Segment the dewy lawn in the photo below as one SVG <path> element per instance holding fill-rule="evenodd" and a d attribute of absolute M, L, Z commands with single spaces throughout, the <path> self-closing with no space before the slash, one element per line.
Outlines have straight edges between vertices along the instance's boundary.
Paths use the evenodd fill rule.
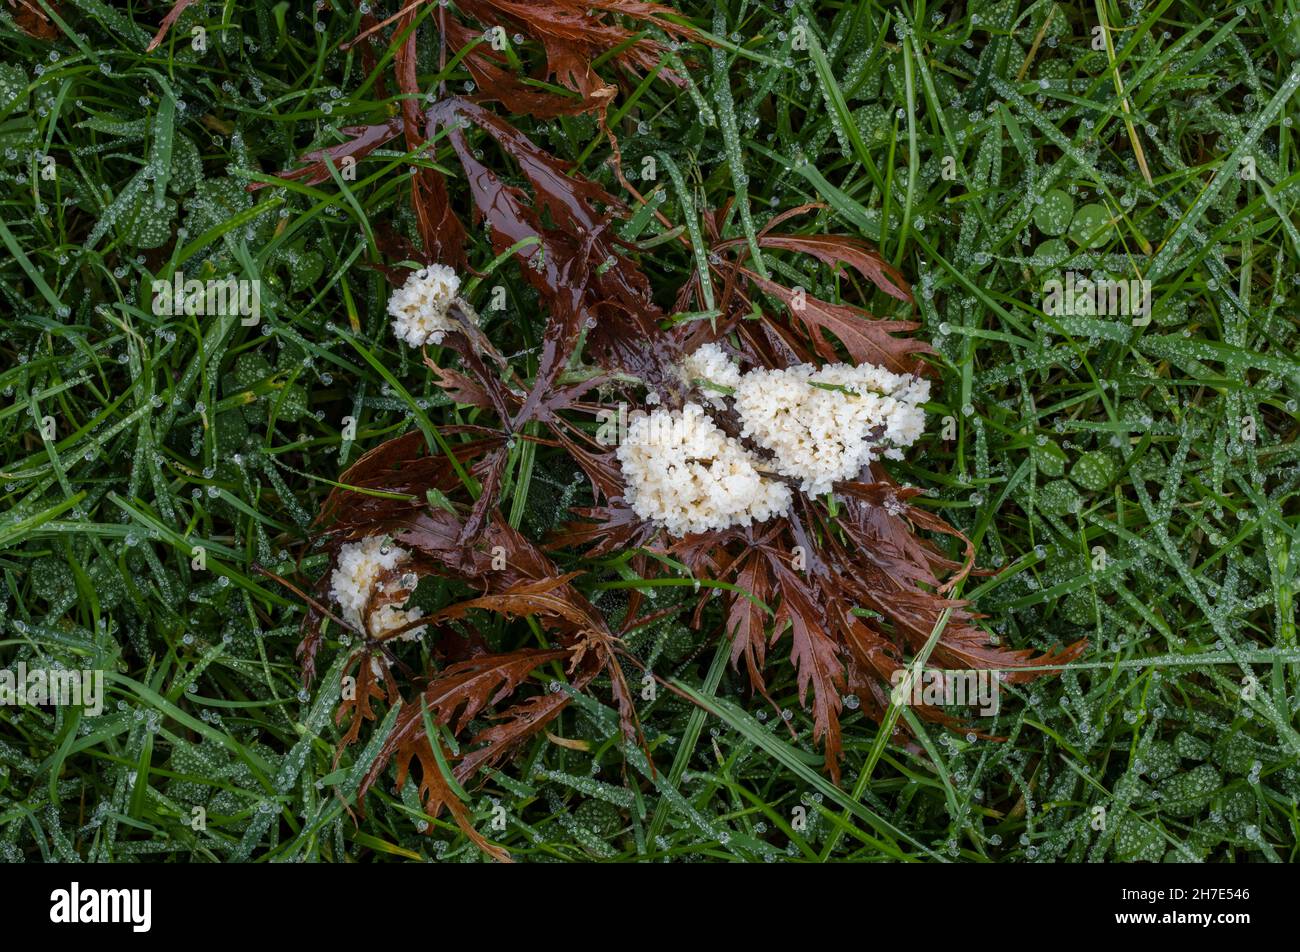
<path fill-rule="evenodd" d="M 70 0 L 5 6 L 0 17 L 0 574 L 0 855 L 10 861 L 568 861 L 1285 862 L 1296 858 L 1300 789 L 1296 624 L 1300 255 L 1296 139 L 1300 14 L 1289 4 L 973 2 L 963 5 L 545 2 L 122 6 Z"/>

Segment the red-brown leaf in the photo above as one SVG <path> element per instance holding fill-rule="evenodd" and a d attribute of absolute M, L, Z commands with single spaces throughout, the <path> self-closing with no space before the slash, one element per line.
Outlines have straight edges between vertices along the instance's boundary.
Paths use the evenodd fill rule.
<path fill-rule="evenodd" d="M 905 303 L 913 303 L 910 286 L 901 272 L 886 261 L 874 247 L 860 238 L 844 235 L 809 235 L 775 234 L 764 232 L 759 235 L 757 241 L 760 248 L 791 251 L 811 255 L 834 269 L 843 264 L 851 267 L 885 293 Z M 747 253 L 748 245 L 744 239 L 731 239 L 713 246 L 715 253 L 724 250 L 736 249 Z"/>
<path fill-rule="evenodd" d="M 401 120 L 397 116 L 385 123 L 344 127 L 339 131 L 347 137 L 345 142 L 305 153 L 299 160 L 307 164 L 299 168 L 277 173 L 277 177 L 313 186 L 332 179 L 325 159 L 337 167 L 348 157 L 359 160 L 401 133 Z M 264 182 L 255 182 L 246 187 L 250 192 L 269 186 Z"/>
<path fill-rule="evenodd" d="M 518 582 L 501 591 L 449 605 L 426 616 L 427 623 L 436 624 L 449 620 L 464 618 L 468 612 L 475 609 L 486 610 L 509 616 L 543 615 L 566 618 L 579 625 L 586 625 L 590 620 L 588 613 L 570 600 L 569 581 L 581 573 L 573 572 L 558 576 Z"/>
<path fill-rule="evenodd" d="M 791 660 L 796 669 L 799 694 L 802 703 L 807 704 L 810 688 L 813 717 L 813 739 L 824 743 L 827 770 L 837 784 L 839 779 L 838 760 L 842 749 L 839 719 L 845 682 L 844 663 L 840 656 L 840 648 L 829 633 L 825 616 L 815 603 L 815 597 L 806 584 L 782 559 L 770 559 L 782 598 L 777 609 L 774 637 L 781 637 L 788 626 L 792 638 Z"/>
<path fill-rule="evenodd" d="M 506 850 L 491 843 L 477 831 L 467 808 L 454 793 L 426 739 L 424 744 L 415 744 L 404 750 L 397 760 L 396 786 L 400 792 L 409 774 L 411 761 L 418 760 L 421 767 L 421 775 L 419 787 L 421 802 L 429 814 L 436 817 L 445 804 L 458 826 L 480 850 L 500 862 L 511 862 L 510 856 Z M 444 760 L 450 759 L 444 753 Z"/>
<path fill-rule="evenodd" d="M 732 666 L 738 670 L 740 660 L 744 658 L 751 685 L 758 690 L 764 690 L 763 670 L 766 662 L 766 625 L 771 614 L 762 607 L 769 601 L 771 589 L 771 575 L 766 558 L 758 550 L 749 550 L 739 559 L 741 566 L 735 580 L 736 586 L 753 598 L 737 593 L 732 599 L 727 619 L 727 629 L 733 636 L 730 659 Z"/>
<path fill-rule="evenodd" d="M 153 39 L 146 48 L 146 52 L 151 52 L 159 47 L 172 27 L 186 9 L 197 1 L 195 0 L 178 0 L 164 17 Z"/>
<path fill-rule="evenodd" d="M 921 325 L 914 321 L 878 319 L 859 308 L 849 305 L 826 302 L 804 292 L 801 302 L 796 291 L 741 267 L 741 273 L 758 287 L 785 304 L 795 325 L 801 327 L 805 336 L 824 359 L 833 362 L 841 359 L 826 332 L 833 334 L 845 348 L 854 363 L 873 363 L 900 374 L 921 372 L 926 366 L 913 355 L 933 352 L 929 345 L 914 338 L 893 336 L 916 330 Z"/>
<path fill-rule="evenodd" d="M 516 690 L 533 670 L 546 663 L 566 658 L 570 651 L 562 649 L 521 649 L 516 651 L 485 656 L 454 664 L 443 671 L 427 686 L 422 695 L 437 723 L 450 725 L 455 733 L 460 733 L 487 705 L 498 703 Z M 408 726 L 408 730 L 423 730 L 419 723 Z M 398 738 L 400 725 L 393 737 Z"/>

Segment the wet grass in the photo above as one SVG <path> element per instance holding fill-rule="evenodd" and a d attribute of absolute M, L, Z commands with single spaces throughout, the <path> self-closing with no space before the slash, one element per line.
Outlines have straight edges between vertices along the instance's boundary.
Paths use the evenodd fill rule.
<path fill-rule="evenodd" d="M 846 711 L 844 786 L 825 778 L 788 662 L 775 666 L 769 685 L 780 713 L 747 692 L 712 635 L 674 616 L 636 632 L 629 647 L 683 693 L 660 692 L 640 710 L 656 769 L 622 747 L 607 693 L 581 698 L 552 730 L 468 793 L 481 830 L 523 860 L 1293 860 L 1300 828 L 1296 626 L 1300 261 L 1296 140 L 1300 16 L 1294 3 L 984 3 L 883 8 L 873 3 L 766 5 L 733 1 L 678 8 L 719 42 L 688 50 L 693 87 L 632 82 L 610 107 L 627 170 L 658 169 L 644 189 L 698 247 L 697 216 L 732 201 L 726 235 L 750 238 L 773 213 L 816 201 L 798 228 L 868 237 L 914 281 L 923 334 L 942 354 L 928 437 L 893 471 L 974 541 L 984 574 L 964 585 L 999 644 L 1040 649 L 1089 637 L 1089 652 L 1060 676 L 1005 690 L 990 742 L 923 728 L 908 709 L 893 712 L 919 732 L 916 753 L 885 744 L 875 723 Z M 350 126 L 387 119 L 397 104 L 339 43 L 357 32 L 348 4 L 191 8 L 156 52 L 143 53 L 160 14 L 78 0 L 56 7 L 75 35 L 47 43 L 0 25 L 0 296 L 0 662 L 107 670 L 107 711 L 94 719 L 74 708 L 0 707 L 0 854 L 9 860 L 481 859 L 445 817 L 428 825 L 413 794 L 378 783 L 359 823 L 347 813 L 369 751 L 353 747 L 335 767 L 331 692 L 302 693 L 294 654 L 302 606 L 253 567 L 312 576 L 324 563 L 304 547 L 312 518 L 341 469 L 367 449 L 412 427 L 471 421 L 387 333 L 385 280 L 372 268 L 375 222 L 410 232 L 408 157 L 394 141 L 359 163 L 355 179 L 245 191 Z M 561 457 L 521 441 L 501 504 L 514 523 L 539 538 L 587 493 Z M 156 313 L 150 282 L 175 274 L 261 281 L 261 319 Z M 1045 313 L 1048 281 L 1065 273 L 1151 281 L 1150 317 Z M 532 372 L 543 317 L 511 264 L 496 273 L 507 299 L 489 326 L 525 378 Z M 534 139 L 616 191 L 601 130 L 584 117 L 521 124 Z M 644 213 L 623 228 L 668 302 L 699 259 Z M 614 616 L 638 581 L 618 558 L 585 564 L 584 588 Z M 858 291 L 768 255 L 764 265 L 826 297 Z M 468 81 L 454 64 L 441 74 L 427 18 L 421 88 Z M 694 604 L 686 582 L 645 587 L 658 606 Z M 497 645 L 536 643 L 526 623 L 487 631 Z M 484 268 L 495 256 L 476 230 L 470 260 Z"/>

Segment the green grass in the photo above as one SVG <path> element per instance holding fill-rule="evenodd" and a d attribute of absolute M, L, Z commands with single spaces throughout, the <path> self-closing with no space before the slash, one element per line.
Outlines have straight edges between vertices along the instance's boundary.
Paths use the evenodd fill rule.
<path fill-rule="evenodd" d="M 679 613 L 630 635 L 630 650 L 676 687 L 639 707 L 653 763 L 621 742 L 607 687 L 578 698 L 550 732 L 466 791 L 480 831 L 522 860 L 1294 861 L 1300 832 L 1300 663 L 1294 598 L 1300 553 L 1300 325 L 1297 135 L 1300 15 L 1296 2 L 1031 3 L 790 5 L 726 1 L 677 7 L 719 43 L 684 50 L 693 86 L 631 82 L 610 106 L 627 170 L 658 156 L 658 208 L 691 242 L 653 241 L 666 229 L 648 213 L 623 226 L 666 305 L 705 253 L 698 215 L 734 200 L 724 234 L 750 239 L 774 212 L 818 201 L 793 227 L 866 236 L 915 283 L 921 332 L 942 354 L 928 434 L 893 474 L 928 491 L 923 503 L 969 534 L 986 570 L 963 586 L 1000 644 L 1039 650 L 1087 636 L 1090 650 L 1060 676 L 1006 689 L 990 742 L 923 727 L 908 709 L 892 713 L 917 731 L 915 750 L 889 744 L 873 722 L 846 708 L 844 785 L 826 778 L 786 660 L 769 672 L 776 714 L 725 663 L 725 648 Z M 254 3 L 188 9 L 157 51 L 143 53 L 163 10 L 68 0 L 55 8 L 75 35 L 47 44 L 0 24 L 0 573 L 0 663 L 107 669 L 109 709 L 97 719 L 66 708 L 0 707 L 0 855 L 9 860 L 481 860 L 448 817 L 424 818 L 413 790 L 380 780 L 356 821 L 347 810 L 388 719 L 336 763 L 330 691 L 302 692 L 294 653 L 303 606 L 253 566 L 312 580 L 326 561 L 308 548 L 310 522 L 341 470 L 368 448 L 412 428 L 473 421 L 388 334 L 372 227 L 412 232 L 406 153 L 396 140 L 360 162 L 355 179 L 245 191 L 350 126 L 385 120 L 398 106 L 339 44 L 358 29 L 352 6 Z M 562 454 L 519 441 L 500 506 L 536 539 L 587 497 Z M 1152 321 L 1044 314 L 1043 282 L 1065 268 L 1152 281 Z M 175 272 L 261 280 L 263 322 L 153 314 L 149 282 Z M 508 299 L 488 330 L 525 379 L 534 371 L 543 317 L 513 264 L 498 264 L 471 296 L 480 309 L 497 283 Z M 641 584 L 624 557 L 581 563 L 581 587 L 613 618 L 639 585 L 657 607 L 694 604 L 692 582 Z M 589 116 L 520 124 L 531 137 L 616 192 L 604 137 Z M 825 296 L 858 290 L 767 253 L 761 266 Z M 453 63 L 442 76 L 428 37 L 418 66 L 422 90 L 469 78 Z M 483 632 L 496 647 L 538 643 L 526 622 L 497 622 Z M 480 229 L 471 229 L 470 260 L 482 270 L 495 259 Z M 1064 263 L 1039 247 L 1063 230 Z M 207 27 L 207 51 L 190 48 L 193 25 Z M 1109 42 L 1092 47 L 1102 8 Z M 190 567 L 194 545 L 206 548 L 206 569 Z M 445 150 L 420 160 L 452 169 Z"/>

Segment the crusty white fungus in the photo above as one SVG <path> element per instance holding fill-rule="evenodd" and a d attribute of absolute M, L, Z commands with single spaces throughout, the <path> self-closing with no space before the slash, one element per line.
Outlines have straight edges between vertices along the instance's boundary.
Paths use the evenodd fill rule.
<path fill-rule="evenodd" d="M 785 477 L 811 496 L 829 492 L 836 481 L 853 479 L 877 456 L 896 458 L 922 435 L 930 383 L 913 375 L 901 375 L 871 364 L 802 364 L 775 370 L 759 368 L 744 373 L 720 343 L 708 343 L 683 358 L 677 369 L 683 382 L 703 395 L 705 406 L 689 402 L 679 412 L 657 407 L 648 414 L 636 412 L 619 449 L 628 504 L 644 519 L 658 523 L 675 536 L 760 522 L 787 512 L 793 495 L 790 485 L 776 477 Z M 741 424 L 739 439 L 719 429 L 710 413 L 726 410 L 729 396 Z M 646 397 L 648 406 L 658 404 L 657 394 Z"/>
<path fill-rule="evenodd" d="M 446 333 L 460 329 L 458 322 L 447 313 L 459 289 L 460 280 L 452 268 L 438 264 L 433 264 L 411 273 L 402 287 L 391 294 L 388 303 L 388 312 L 393 319 L 392 326 L 395 336 L 415 349 L 429 343 L 440 345 Z M 472 312 L 466 311 L 468 317 L 472 320 Z"/>
<path fill-rule="evenodd" d="M 706 343 L 686 357 L 681 364 L 682 375 L 689 384 L 702 380 L 729 389 L 735 389 L 741 378 L 741 372 L 737 363 L 718 343 Z M 723 393 L 724 391 L 712 390 L 706 385 L 701 385 L 701 389 L 708 395 Z"/>
<path fill-rule="evenodd" d="M 391 578 L 391 572 L 410 561 L 410 553 L 380 536 L 370 536 L 358 542 L 346 543 L 341 547 L 331 579 L 330 595 L 341 608 L 344 620 L 367 632 L 371 637 L 378 638 L 422 617 L 423 613 L 419 608 L 403 609 L 395 606 L 402 591 L 410 591 L 414 586 L 414 579 Z M 399 635 L 404 641 L 418 639 L 425 631 L 427 626 L 418 626 Z M 372 605 L 368 619 L 363 622 L 361 614 L 368 604 Z"/>
<path fill-rule="evenodd" d="M 635 413 L 617 451 L 626 487 L 625 500 L 641 518 L 658 523 L 674 536 L 760 522 L 787 511 L 791 501 L 791 489 L 782 483 L 762 476 L 756 468 L 757 459 L 738 441 L 727 436 L 698 404 L 691 403 L 676 411 L 660 408 L 649 414 Z"/>
<path fill-rule="evenodd" d="M 757 369 L 744 374 L 734 388 L 734 404 L 742 424 L 742 436 L 752 438 L 757 445 L 773 454 L 775 472 L 800 480 L 800 489 L 812 495 L 826 493 L 835 481 L 853 479 L 877 454 L 901 459 L 901 448 L 911 445 L 924 431 L 924 412 L 921 405 L 929 397 L 929 382 L 910 375 L 898 375 L 875 365 L 830 364 L 822 367 L 803 364 L 783 369 Z"/>

